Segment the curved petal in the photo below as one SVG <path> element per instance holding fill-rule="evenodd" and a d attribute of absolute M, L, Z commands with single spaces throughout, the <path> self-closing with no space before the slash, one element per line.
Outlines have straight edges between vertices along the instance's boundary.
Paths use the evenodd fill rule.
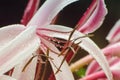
<path fill-rule="evenodd" d="M 107 13 L 107 9 L 105 4 L 104 1 L 105 0 L 93 0 L 92 4 L 90 6 L 87 11 L 86 11 L 84 15 L 78 23 L 78 30 L 83 33 L 92 33 L 93 32 L 100 27 L 103 22 L 104 19 Z"/>
<path fill-rule="evenodd" d="M 86 37 L 87 38 L 81 38 L 74 42 L 76 43 L 81 42 L 79 41 L 83 41 L 78 45 L 84 49 L 93 56 L 100 65 L 104 71 L 107 76 L 109 80 L 112 80 L 112 75 L 110 69 L 109 71 L 109 67 L 104 55 L 103 55 L 101 51 L 93 41 Z M 44 34 L 49 36 L 54 37 L 65 39 L 67 40 L 68 39 L 70 34 L 56 33 L 48 31 L 44 31 L 46 32 L 41 32 Z M 66 32 L 74 30 L 71 28 L 66 27 L 58 25 L 50 25 L 52 26 L 48 25 L 50 26 L 46 26 L 46 28 L 55 30 L 58 31 L 56 30 L 61 31 L 65 32 L 64 31 Z M 75 31 L 71 39 L 71 40 L 74 39 L 79 38 L 77 37 L 85 36 L 83 34 L 77 31 Z"/>
<path fill-rule="evenodd" d="M 108 41 L 112 43 L 113 42 L 115 42 L 120 41 L 120 20 L 118 20 L 116 24 L 114 26 L 109 33 L 106 38 Z"/>
<path fill-rule="evenodd" d="M 23 26 L 16 25 L 18 26 L 14 25 L 16 26 L 10 26 L 4 27 L 0 29 L 0 32 L 2 32 L 0 35 L 0 39 L 1 39 L 0 41 L 3 41 L 3 42 L 0 42 L 1 45 L 2 43 L 2 46 L 0 48 L 0 74 L 2 74 L 6 72 L 12 68 L 17 64 L 29 56 L 38 49 L 40 42 L 39 38 L 37 37 L 35 32 L 36 30 L 36 28 L 34 27 L 30 27 L 26 29 L 24 28 L 20 28 Z M 9 37 L 9 38 L 6 37 L 10 36 Z M 24 31 L 22 30 L 25 29 Z M 6 41 L 5 43 L 4 40 Z"/>
<path fill-rule="evenodd" d="M 35 26 L 40 27 L 44 25 L 50 24 L 53 18 L 66 6 L 73 2 L 78 1 L 76 0 L 54 0 L 56 1 L 52 0 L 46 0 L 46 1 L 37 12 L 28 24 L 27 26 Z"/>
<path fill-rule="evenodd" d="M 72 75 L 72 72 L 71 72 L 67 63 L 66 61 L 64 61 L 60 69 L 61 71 L 58 72 L 57 74 L 55 74 L 56 80 L 74 80 L 73 75 Z M 54 73 L 56 73 L 56 71 L 58 71 L 57 68 L 59 68 L 60 65 L 61 65 L 62 62 L 64 57 L 63 56 L 58 56 L 58 54 L 53 53 L 53 52 L 49 51 L 49 57 L 52 58 L 53 60 L 51 60 L 49 58 L 50 64 L 52 65 L 52 69 L 53 69 Z M 45 54 L 48 54 L 46 52 L 47 52 L 46 49 L 44 48 L 44 46 L 40 46 L 42 50 Z M 53 48 L 55 50 L 55 52 L 60 53 L 56 47 L 53 46 L 50 47 Z M 45 42 L 49 44 L 48 42 L 44 40 L 44 42 Z M 56 68 L 56 67 L 58 67 Z M 67 74 L 67 75 L 66 75 Z"/>
<path fill-rule="evenodd" d="M 0 80 L 17 80 L 9 76 L 5 75 L 0 75 Z"/>

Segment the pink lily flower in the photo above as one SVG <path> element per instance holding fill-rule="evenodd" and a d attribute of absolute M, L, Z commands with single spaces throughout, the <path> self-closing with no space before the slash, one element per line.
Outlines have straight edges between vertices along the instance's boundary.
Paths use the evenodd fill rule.
<path fill-rule="evenodd" d="M 9 80 L 7 79 L 16 80 L 34 80 L 36 76 L 37 62 L 37 61 L 39 58 L 38 56 L 33 58 L 34 59 L 30 62 L 25 70 L 26 71 L 22 71 L 27 63 L 33 56 L 32 54 L 34 53 L 36 55 L 40 53 L 39 49 L 41 49 L 47 56 L 48 52 L 47 49 L 49 49 L 49 58 L 48 59 L 52 67 L 54 74 L 55 72 L 56 73 L 57 69 L 56 67 L 59 67 L 61 64 L 64 58 L 64 55 L 57 56 L 61 53 L 54 44 L 52 44 L 50 40 L 47 39 L 54 39 L 54 37 L 56 38 L 68 40 L 69 37 L 71 33 L 70 32 L 74 29 L 59 25 L 50 25 L 50 24 L 54 18 L 63 8 L 71 3 L 72 3 L 78 0 L 52 0 L 54 1 L 47 0 L 38 10 L 36 13 L 31 19 L 27 24 L 25 23 L 26 26 L 18 24 L 17 25 L 13 25 L 5 26 L 2 28 L 0 28 L 0 75 L 3 76 L 4 80 Z M 94 42 L 90 39 L 86 37 L 87 38 L 80 38 L 79 40 L 79 37 L 84 36 L 84 34 L 78 31 L 75 31 L 72 36 L 71 39 L 71 41 L 77 39 L 77 40 L 73 42 L 76 44 L 82 41 L 78 46 L 82 47 L 84 49 L 94 57 L 101 66 L 107 76 L 109 80 L 112 80 L 112 76 L 108 65 L 106 60 L 104 56 L 100 50 Z M 74 80 L 73 76 L 66 61 L 64 61 L 60 69 L 61 71 L 60 70 L 57 74 L 55 74 L 56 80 Z M 103 0 L 97 1 L 99 0 L 92 0 L 97 4 L 96 7 L 95 11 L 92 16 L 92 13 L 90 19 L 90 20 L 95 18 L 96 15 L 99 8 L 105 10 L 106 10 L 105 5 L 104 7 L 104 2 Z M 5 73 L 11 70 L 12 69 L 14 70 L 11 72 L 11 76 L 10 78 L 5 75 Z M 90 24 L 89 19 L 84 19 L 88 21 L 88 23 L 83 22 L 85 23 L 84 24 Z M 106 14 L 106 11 L 102 13 Z M 106 15 L 102 15 L 103 18 Z M 98 29 L 99 22 L 97 26 Z M 96 28 L 95 25 L 94 28 Z M 52 59 L 52 60 L 50 59 L 51 57 Z M 102 4 L 101 6 L 99 5 Z M 34 10 L 36 9 L 35 7 Z"/>
<path fill-rule="evenodd" d="M 120 66 L 119 68 L 120 64 L 120 57 L 119 59 L 120 55 L 119 52 L 120 54 L 120 39 L 119 35 L 120 31 L 120 19 L 114 26 L 111 30 L 106 38 L 107 38 L 107 39 L 110 43 L 108 46 L 102 49 L 103 53 L 106 55 L 108 62 L 110 66 L 110 69 L 113 75 L 114 80 L 119 80 L 120 78 L 119 74 L 120 76 Z M 108 80 L 105 75 L 103 71 L 102 71 L 100 67 L 96 61 L 92 61 L 90 65 L 88 67 L 86 72 L 86 76 L 83 78 L 79 80 L 98 80 L 96 79 L 104 80 Z"/>

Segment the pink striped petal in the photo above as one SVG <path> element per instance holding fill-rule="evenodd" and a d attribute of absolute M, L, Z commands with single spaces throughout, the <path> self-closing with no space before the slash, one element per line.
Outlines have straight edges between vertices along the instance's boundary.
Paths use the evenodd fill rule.
<path fill-rule="evenodd" d="M 74 43 L 76 43 L 82 41 L 82 42 L 78 45 L 84 49 L 94 57 L 100 65 L 104 71 L 107 76 L 109 80 L 112 80 L 112 75 L 110 69 L 109 71 L 109 67 L 104 55 L 103 55 L 101 51 L 93 41 L 86 37 L 87 38 L 81 38 Z M 70 34 L 69 33 L 67 34 L 68 33 L 62 34 L 64 33 L 59 33 L 47 31 L 41 33 L 43 33 L 43 34 L 53 37 L 61 38 L 62 39 L 66 39 L 67 40 L 68 39 Z M 50 26 L 50 25 L 45 27 L 48 29 L 52 29 L 56 31 L 60 31 L 65 32 L 71 31 L 74 29 L 66 27 L 58 25 L 52 25 Z M 73 35 L 71 40 L 74 39 L 75 39 L 79 37 L 84 36 L 83 34 L 77 31 L 75 31 Z"/>
<path fill-rule="evenodd" d="M 22 19 L 21 22 L 23 25 L 26 25 L 33 16 L 36 11 L 37 11 L 40 1 L 41 0 L 29 0 L 29 1 L 26 8 Z"/>
<path fill-rule="evenodd" d="M 119 42 L 112 44 L 108 46 L 103 49 L 102 50 L 104 54 L 105 52 L 105 56 L 106 55 L 119 56 L 120 58 L 120 42 Z"/>
<path fill-rule="evenodd" d="M 0 80 L 18 80 L 16 79 L 15 79 L 9 76 L 5 75 L 0 75 Z"/>
<path fill-rule="evenodd" d="M 86 74 L 87 75 L 89 75 L 98 71 L 98 70 L 102 70 L 101 69 L 97 62 L 96 61 L 92 61 L 94 62 L 91 62 L 87 69 Z M 107 58 L 109 65 L 112 66 L 119 62 L 120 60 L 118 57 L 111 57 L 111 56 Z"/>
<path fill-rule="evenodd" d="M 73 2 L 78 1 L 76 0 L 55 0 L 57 1 L 51 0 L 46 0 L 45 2 L 34 16 L 28 24 L 27 26 L 31 26 L 29 25 L 34 26 L 41 27 L 45 25 L 50 24 L 53 18 L 66 6 Z"/>
<path fill-rule="evenodd" d="M 120 20 L 117 21 L 117 22 L 111 30 L 107 36 L 106 39 L 111 43 L 115 42 L 120 41 Z"/>
<path fill-rule="evenodd" d="M 103 71 L 99 71 L 88 75 L 85 77 L 79 80 L 95 80 L 99 79 L 103 80 L 106 78 L 106 77 Z M 118 62 L 111 66 L 110 69 L 113 75 L 114 80 L 119 80 L 120 78 L 120 74 L 119 76 L 120 72 L 120 61 L 118 61 Z M 108 80 L 109 80 L 109 79 L 108 78 Z M 103 79 L 103 78 L 104 78 L 104 79 Z"/>
<path fill-rule="evenodd" d="M 92 4 L 90 6 L 87 11 L 86 11 L 84 15 L 81 19 L 78 24 L 78 30 L 83 33 L 92 33 L 93 32 L 100 27 L 103 22 L 104 19 L 107 13 L 106 4 L 105 6 L 104 0 L 93 0 Z"/>
<path fill-rule="evenodd" d="M 35 30 L 36 32 L 36 28 L 34 27 L 30 27 L 26 29 L 22 26 L 18 25 L 11 25 L 13 26 L 9 26 L 1 28 L 0 31 L 1 32 L 0 35 L 0 44 L 3 44 L 0 47 L 0 74 L 2 74 L 6 72 L 12 68 L 17 64 L 29 56 L 38 49 L 39 45 L 40 44 L 39 39 L 36 35 Z"/>

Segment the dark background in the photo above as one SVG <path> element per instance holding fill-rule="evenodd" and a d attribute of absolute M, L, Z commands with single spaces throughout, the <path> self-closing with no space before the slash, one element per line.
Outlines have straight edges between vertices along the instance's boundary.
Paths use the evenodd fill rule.
<path fill-rule="evenodd" d="M 0 0 L 0 27 L 11 24 L 15 24 L 20 23 L 20 21 L 22 17 L 24 10 L 27 4 L 28 0 Z M 96 35 L 92 38 L 101 48 L 103 47 L 107 44 L 107 40 L 106 42 L 105 37 L 114 24 L 120 17 L 120 0 L 105 0 L 108 10 L 109 13 L 108 14 L 106 17 L 104 22 L 100 29 L 98 29 L 94 34 Z M 91 1 L 92 0 L 79 0 L 79 1 L 72 4 L 73 5 L 68 6 L 62 11 L 60 13 L 57 24 L 61 24 L 67 26 L 74 27 L 77 22 L 83 14 L 89 5 Z M 46 0 L 40 0 L 42 1 L 41 4 Z"/>

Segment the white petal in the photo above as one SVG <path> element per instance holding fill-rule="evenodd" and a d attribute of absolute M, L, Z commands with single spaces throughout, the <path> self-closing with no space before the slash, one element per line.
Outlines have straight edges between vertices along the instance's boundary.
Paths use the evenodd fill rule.
<path fill-rule="evenodd" d="M 0 41 L 0 44 L 4 44 L 0 47 L 0 74 L 2 74 L 6 72 L 12 68 L 17 64 L 28 57 L 29 56 L 38 49 L 40 43 L 39 42 L 39 38 L 36 36 L 35 31 L 36 31 L 35 27 L 30 27 L 23 31 L 24 28 L 20 28 L 22 27 L 18 25 L 19 26 L 14 26 L 6 27 L 0 29 L 0 33 L 2 30 L 2 33 L 0 35 L 0 39 L 3 38 L 3 39 L 2 39 L 4 43 L 2 43 Z M 9 40 L 7 40 L 6 36 L 7 38 L 10 33 L 10 35 L 8 39 Z M 11 34 L 11 32 L 15 33 L 11 35 L 10 32 Z M 4 38 L 7 41 L 5 42 L 4 42 Z M 21 30 L 18 32 L 16 31 Z M 16 28 L 18 27 L 18 29 Z M 3 33 L 3 37 L 2 35 Z"/>
<path fill-rule="evenodd" d="M 46 0 L 46 2 L 42 5 L 38 11 L 28 24 L 27 26 L 35 26 L 42 27 L 44 25 L 50 24 L 53 18 L 66 6 L 73 2 L 78 1 L 76 0 L 54 0 L 56 1 L 52 0 Z"/>
<path fill-rule="evenodd" d="M 95 43 L 90 39 L 86 37 L 87 38 L 82 38 L 76 41 L 75 43 L 82 41 L 79 45 L 81 47 L 87 51 L 87 52 L 93 56 L 100 65 L 104 71 L 107 76 L 109 80 L 112 80 L 112 75 L 108 65 L 107 60 L 106 60 L 104 55 L 103 55 L 101 51 Z M 54 37 L 61 38 L 68 40 L 68 38 L 70 34 L 66 34 L 53 32 L 45 31 L 46 32 L 41 32 L 44 33 L 46 35 Z M 67 31 L 71 31 L 74 29 L 66 27 L 58 25 L 50 25 L 52 26 L 48 26 L 45 28 L 53 29 L 53 30 L 66 32 Z M 83 34 L 77 31 L 75 31 L 73 35 L 71 40 L 74 39 L 79 38 L 77 37 L 85 36 Z"/>
<path fill-rule="evenodd" d="M 5 75 L 0 75 L 0 80 L 17 80 L 9 76 Z"/>

